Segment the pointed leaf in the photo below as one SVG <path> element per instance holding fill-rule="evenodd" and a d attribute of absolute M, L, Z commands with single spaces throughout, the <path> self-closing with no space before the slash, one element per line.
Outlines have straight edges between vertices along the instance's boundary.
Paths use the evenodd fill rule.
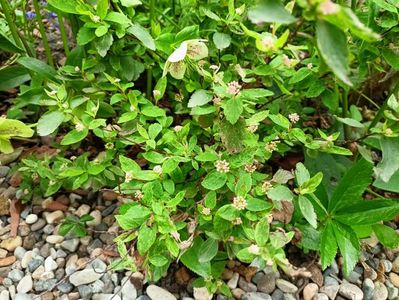
<path fill-rule="evenodd" d="M 273 22 L 284 24 L 289 24 L 297 20 L 288 12 L 280 1 L 281 0 L 262 0 L 259 4 L 254 7 L 250 8 L 248 15 L 249 19 L 254 23 L 264 23 L 262 22 L 271 23 L 275 23 Z"/>
<path fill-rule="evenodd" d="M 305 218 L 309 223 L 312 227 L 317 228 L 317 217 L 313 206 L 311 202 L 307 197 L 300 195 L 299 194 L 298 202 L 300 209 L 302 213 Z"/>

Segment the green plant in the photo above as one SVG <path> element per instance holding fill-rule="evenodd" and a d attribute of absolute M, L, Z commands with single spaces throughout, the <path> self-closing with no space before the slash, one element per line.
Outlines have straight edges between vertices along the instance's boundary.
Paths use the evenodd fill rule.
<path fill-rule="evenodd" d="M 87 235 L 86 224 L 88 222 L 93 220 L 94 219 L 92 216 L 88 215 L 83 215 L 82 217 L 78 218 L 74 216 L 68 217 L 66 217 L 64 221 L 61 225 L 58 233 L 64 236 L 71 233 L 77 237 L 83 237 Z"/>
<path fill-rule="evenodd" d="M 9 153 L 13 153 L 13 147 L 10 140 L 12 138 L 29 138 L 33 136 L 34 132 L 30 127 L 26 125 L 21 121 L 3 118 L 0 118 L 0 152 Z"/>

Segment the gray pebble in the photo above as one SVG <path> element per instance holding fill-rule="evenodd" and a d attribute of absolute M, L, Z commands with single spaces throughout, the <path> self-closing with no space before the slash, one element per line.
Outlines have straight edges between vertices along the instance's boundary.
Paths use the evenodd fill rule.
<path fill-rule="evenodd" d="M 320 292 L 327 295 L 330 299 L 334 300 L 335 299 L 337 294 L 339 290 L 339 285 L 328 285 L 320 288 Z"/>
<path fill-rule="evenodd" d="M 43 232 L 48 235 L 51 235 L 54 231 L 55 228 L 54 225 L 50 224 L 47 224 L 47 225 L 43 227 Z"/>
<path fill-rule="evenodd" d="M 18 293 L 15 295 L 15 299 L 13 300 L 31 300 L 32 298 L 31 296 L 25 293 Z"/>
<path fill-rule="evenodd" d="M 46 223 L 44 219 L 38 219 L 35 223 L 31 225 L 31 230 L 33 231 L 37 231 L 43 228 L 46 224 Z"/>
<path fill-rule="evenodd" d="M 258 291 L 268 294 L 270 294 L 275 290 L 276 284 L 275 274 L 273 273 L 265 273 L 259 281 L 257 285 L 258 289 Z"/>
<path fill-rule="evenodd" d="M 314 300 L 329 300 L 328 296 L 322 293 L 319 293 L 315 295 L 313 299 Z M 335 299 L 334 297 L 333 299 Z"/>
<path fill-rule="evenodd" d="M 296 300 L 296 298 L 294 294 L 289 293 L 285 293 L 284 296 L 284 300 Z"/>
<path fill-rule="evenodd" d="M 363 298 L 363 293 L 361 289 L 355 285 L 350 283 L 342 283 L 339 290 L 339 294 L 351 300 L 362 300 Z"/>
<path fill-rule="evenodd" d="M 49 290 L 53 288 L 57 283 L 57 279 L 50 279 L 46 280 L 42 280 L 34 282 L 34 290 L 38 292 L 41 292 Z"/>
<path fill-rule="evenodd" d="M 281 290 L 277 289 L 276 289 L 271 296 L 272 296 L 272 300 L 284 300 L 284 294 Z"/>
<path fill-rule="evenodd" d="M 297 292 L 298 288 L 295 285 L 288 281 L 283 279 L 277 279 L 276 282 L 277 287 L 282 291 L 285 293 L 293 293 Z"/>
<path fill-rule="evenodd" d="M 28 264 L 28 268 L 30 273 L 33 273 L 39 266 L 43 264 L 44 260 L 44 258 L 43 257 L 37 256 L 37 257 L 31 260 Z"/>
<path fill-rule="evenodd" d="M 10 167 L 6 166 L 0 166 L 0 178 L 3 178 L 7 176 L 10 170 Z"/>
<path fill-rule="evenodd" d="M 73 289 L 73 285 L 67 282 L 62 282 L 64 283 L 59 284 L 57 287 L 58 290 L 63 293 L 70 293 Z"/>
<path fill-rule="evenodd" d="M 238 282 L 238 285 L 243 291 L 248 292 L 256 292 L 257 290 L 257 288 L 253 283 L 249 282 L 248 282 L 242 277 L 241 276 Z"/>
<path fill-rule="evenodd" d="M 377 281 L 376 283 L 375 281 L 375 286 L 374 291 L 373 300 L 386 300 L 388 297 L 388 291 L 386 287 L 383 283 Z"/>
<path fill-rule="evenodd" d="M 77 249 L 79 245 L 79 239 L 76 238 L 72 239 L 65 240 L 61 243 L 61 247 L 66 250 L 70 252 L 75 252 Z"/>
<path fill-rule="evenodd" d="M 272 300 L 272 297 L 269 295 L 265 293 L 256 292 L 253 292 L 249 293 L 245 293 L 242 297 L 241 299 L 244 300 Z"/>
<path fill-rule="evenodd" d="M 14 282 L 19 282 L 24 276 L 24 272 L 18 269 L 14 269 L 9 272 L 8 277 L 9 278 Z"/>
<path fill-rule="evenodd" d="M 373 282 L 371 279 L 367 278 L 363 280 L 362 288 L 364 295 L 364 300 L 372 300 L 373 296 L 374 287 L 375 287 Z"/>
<path fill-rule="evenodd" d="M 84 300 L 88 300 L 92 298 L 93 293 L 91 289 L 88 285 L 81 285 L 78 287 L 78 291 L 80 295 L 80 298 Z"/>

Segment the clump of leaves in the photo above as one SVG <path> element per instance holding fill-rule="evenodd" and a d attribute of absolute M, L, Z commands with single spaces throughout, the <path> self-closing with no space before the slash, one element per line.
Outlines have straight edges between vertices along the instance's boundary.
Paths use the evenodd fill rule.
<path fill-rule="evenodd" d="M 86 223 L 93 220 L 95 218 L 89 215 L 84 215 L 79 218 L 75 216 L 70 216 L 66 217 L 62 224 L 60 226 L 59 230 L 59 234 L 60 234 L 64 236 L 68 234 L 71 234 L 77 237 L 83 237 L 87 235 L 88 233 L 86 227 L 87 229 Z"/>

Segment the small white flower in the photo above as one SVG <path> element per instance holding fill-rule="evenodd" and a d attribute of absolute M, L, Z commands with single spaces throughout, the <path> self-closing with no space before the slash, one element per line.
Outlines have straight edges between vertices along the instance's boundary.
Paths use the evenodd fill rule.
<path fill-rule="evenodd" d="M 96 23 L 100 22 L 101 18 L 99 16 L 95 15 L 92 17 L 92 20 Z"/>
<path fill-rule="evenodd" d="M 155 98 L 160 96 L 161 94 L 162 93 L 158 90 L 153 90 L 153 95 Z"/>
<path fill-rule="evenodd" d="M 174 127 L 174 131 L 176 132 L 180 132 L 183 128 L 183 126 L 178 125 Z"/>
<path fill-rule="evenodd" d="M 50 94 L 48 95 L 53 96 L 57 94 L 57 91 L 53 90 L 48 93 Z"/>
<path fill-rule="evenodd" d="M 228 241 L 233 242 L 234 242 L 235 239 L 234 236 L 230 236 L 228 239 Z"/>
<path fill-rule="evenodd" d="M 229 94 L 233 95 L 237 95 L 240 91 L 242 86 L 236 81 L 232 81 L 227 84 L 227 90 Z"/>
<path fill-rule="evenodd" d="M 116 78 L 114 80 L 115 83 L 119 83 L 121 80 L 122 79 Z"/>
<path fill-rule="evenodd" d="M 125 182 L 127 183 L 133 180 L 133 173 L 131 171 L 127 171 L 125 174 Z"/>
<path fill-rule="evenodd" d="M 268 36 L 264 37 L 263 37 L 261 41 L 262 46 L 266 48 L 270 48 L 274 45 L 274 41 L 272 37 Z"/>
<path fill-rule="evenodd" d="M 162 166 L 158 165 L 156 165 L 153 169 L 154 172 L 158 174 L 162 174 L 163 170 L 162 171 Z"/>
<path fill-rule="evenodd" d="M 143 193 L 140 191 L 136 191 L 134 195 L 134 196 L 137 200 L 141 200 L 143 197 Z"/>
<path fill-rule="evenodd" d="M 114 144 L 111 142 L 109 142 L 105 144 L 105 148 L 108 149 L 114 149 Z"/>
<path fill-rule="evenodd" d="M 319 5 L 319 9 L 322 14 L 325 15 L 329 15 L 337 13 L 339 9 L 339 6 L 331 1 L 329 0 L 326 1 Z"/>
<path fill-rule="evenodd" d="M 393 133 L 392 129 L 388 128 L 384 130 L 384 134 L 388 136 L 394 135 L 393 134 Z"/>
<path fill-rule="evenodd" d="M 215 71 L 219 70 L 219 66 L 215 65 L 210 65 L 209 69 L 210 67 L 210 69 Z"/>
<path fill-rule="evenodd" d="M 228 173 L 230 170 L 229 163 L 225 160 L 218 160 L 217 162 L 216 160 L 215 166 L 217 171 L 221 173 Z"/>
<path fill-rule="evenodd" d="M 68 103 L 63 103 L 62 106 L 65 110 L 66 109 L 68 108 Z"/>
<path fill-rule="evenodd" d="M 79 72 L 80 70 L 79 66 L 75 66 L 75 69 L 74 67 L 75 72 Z"/>
<path fill-rule="evenodd" d="M 249 163 L 251 164 L 246 164 L 244 168 L 246 172 L 252 173 L 256 171 L 257 167 L 258 166 L 254 163 Z"/>
<path fill-rule="evenodd" d="M 248 252 L 255 255 L 259 255 L 260 254 L 260 250 L 259 246 L 258 246 L 254 244 L 253 244 L 249 247 L 248 248 Z"/>
<path fill-rule="evenodd" d="M 211 209 L 206 207 L 204 207 L 202 211 L 202 215 L 203 214 L 207 216 L 210 215 L 211 211 Z"/>
<path fill-rule="evenodd" d="M 26 195 L 30 194 L 29 193 L 29 189 L 24 189 L 23 193 Z"/>
<path fill-rule="evenodd" d="M 272 185 L 270 181 L 266 181 L 262 184 L 261 188 L 264 193 L 267 193 L 272 187 Z"/>
<path fill-rule="evenodd" d="M 292 63 L 292 61 L 288 56 L 284 54 L 283 57 L 283 64 L 286 66 L 291 67 Z"/>
<path fill-rule="evenodd" d="M 280 141 L 272 141 L 270 142 L 265 144 L 265 150 L 268 152 L 272 152 L 277 150 L 277 146 L 279 142 Z"/>
<path fill-rule="evenodd" d="M 81 132 L 85 129 L 85 126 L 81 123 L 77 123 L 75 126 L 76 131 Z"/>
<path fill-rule="evenodd" d="M 132 112 L 136 110 L 135 106 L 131 105 L 129 109 L 131 110 L 129 111 L 133 111 Z"/>
<path fill-rule="evenodd" d="M 72 161 L 73 161 L 78 157 L 74 156 L 71 156 L 70 159 Z"/>
<path fill-rule="evenodd" d="M 288 117 L 291 122 L 291 123 L 295 124 L 296 123 L 300 120 L 300 116 L 296 113 L 292 113 L 288 115 Z"/>
<path fill-rule="evenodd" d="M 185 250 L 189 248 L 190 248 L 190 247 L 192 244 L 192 240 L 188 239 L 190 240 L 187 240 L 180 242 L 179 247 L 180 250 Z"/>
<path fill-rule="evenodd" d="M 216 105 L 220 105 L 221 103 L 221 99 L 219 97 L 215 96 L 212 101 L 214 101 L 212 102 Z"/>
<path fill-rule="evenodd" d="M 312 63 L 308 63 L 307 66 L 308 69 L 312 69 L 313 65 Z"/>
<path fill-rule="evenodd" d="M 236 209 L 240 210 L 244 210 L 247 206 L 247 202 L 244 197 L 240 196 L 237 196 L 233 198 L 233 205 Z"/>
<path fill-rule="evenodd" d="M 253 125 L 249 125 L 247 129 L 252 133 L 255 133 L 256 132 L 258 128 L 258 124 L 251 124 Z"/>
<path fill-rule="evenodd" d="M 243 223 L 241 218 L 239 217 L 235 219 L 231 222 L 235 225 L 241 225 Z"/>
<path fill-rule="evenodd" d="M 184 99 L 184 95 L 180 93 L 176 93 L 175 96 L 175 100 L 179 102 L 183 101 Z"/>

